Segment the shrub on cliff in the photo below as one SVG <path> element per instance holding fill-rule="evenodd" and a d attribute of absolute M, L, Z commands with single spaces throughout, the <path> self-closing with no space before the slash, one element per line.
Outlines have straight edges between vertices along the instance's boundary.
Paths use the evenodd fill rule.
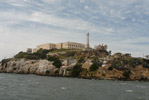
<path fill-rule="evenodd" d="M 46 59 L 47 55 L 46 57 L 46 54 L 51 51 L 49 50 L 40 49 L 39 51 L 38 49 L 38 51 L 34 53 L 20 52 L 16 55 L 13 57 L 17 58 L 21 58 L 32 59 L 36 60 L 37 59 Z"/>
<path fill-rule="evenodd" d="M 123 60 L 123 64 L 125 65 L 129 65 L 129 66 L 134 68 L 135 67 L 138 65 L 142 64 L 144 62 L 143 59 L 139 58 L 134 58 L 130 57 L 128 58 Z"/>
<path fill-rule="evenodd" d="M 81 66 L 83 65 L 79 64 L 77 64 L 72 68 L 71 73 L 73 77 L 78 77 L 81 71 Z"/>
<path fill-rule="evenodd" d="M 111 70 L 109 71 L 113 70 L 113 67 L 109 67 L 108 70 Z"/>
<path fill-rule="evenodd" d="M 51 51 L 52 50 L 41 49 L 36 52 L 32 54 L 35 55 L 40 58 L 42 59 L 46 59 L 47 56 L 46 55 L 47 53 Z"/>
<path fill-rule="evenodd" d="M 84 63 L 85 61 L 84 57 L 80 57 L 78 61 L 78 63 Z"/>
<path fill-rule="evenodd" d="M 32 59 L 39 59 L 39 57 L 37 55 L 25 52 L 19 52 L 18 54 L 13 57 L 17 58 L 21 58 Z"/>
<path fill-rule="evenodd" d="M 94 59 L 93 62 L 93 63 L 90 68 L 90 71 L 96 71 L 101 65 L 102 67 L 102 63 L 99 61 L 97 60 L 99 59 Z"/>
<path fill-rule="evenodd" d="M 131 71 L 129 69 L 127 72 L 126 70 L 123 74 L 124 77 L 128 79 L 129 77 L 130 79 Z"/>
<path fill-rule="evenodd" d="M 131 68 L 133 68 L 137 65 L 141 64 L 142 62 L 142 60 L 135 58 L 129 58 L 131 57 L 128 58 L 115 60 L 111 62 L 111 67 L 116 69 L 119 70 L 127 70 Z"/>
<path fill-rule="evenodd" d="M 99 67 L 97 63 L 95 62 L 91 65 L 90 70 L 91 71 L 96 71 Z"/>
<path fill-rule="evenodd" d="M 144 68 L 149 68 L 149 60 L 147 60 L 145 59 L 142 65 L 143 65 Z"/>
<path fill-rule="evenodd" d="M 66 53 L 66 57 L 72 57 L 77 53 L 74 51 L 69 51 Z"/>
<path fill-rule="evenodd" d="M 7 62 L 11 61 L 9 60 L 11 59 L 3 59 L 1 62 L 1 64 L 2 66 L 6 64 L 7 67 Z"/>
<path fill-rule="evenodd" d="M 51 57 L 48 58 L 48 61 L 54 61 L 53 65 L 57 67 L 58 68 L 60 68 L 62 65 L 61 60 L 60 62 L 59 58 L 51 56 Z"/>

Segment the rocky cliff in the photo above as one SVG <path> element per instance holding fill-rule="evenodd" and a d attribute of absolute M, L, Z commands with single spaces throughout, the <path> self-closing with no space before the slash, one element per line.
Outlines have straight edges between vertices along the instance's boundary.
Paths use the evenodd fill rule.
<path fill-rule="evenodd" d="M 0 68 L 0 72 L 3 73 L 8 73 L 25 74 L 32 74 L 41 75 L 58 76 L 62 76 L 73 77 L 72 72 L 73 67 L 75 67 L 76 62 L 74 62 L 66 66 L 65 65 L 59 68 L 53 65 L 53 62 L 46 60 L 36 60 L 18 59 L 13 59 L 2 65 L 1 63 Z M 136 67 L 129 70 L 119 70 L 114 68 L 110 69 L 110 64 L 105 65 L 104 67 L 100 67 L 95 71 L 90 71 L 90 66 L 91 68 L 92 62 L 90 61 L 86 61 L 82 64 L 81 69 L 81 71 L 80 71 L 78 76 L 76 77 L 85 78 L 92 78 L 101 79 L 122 80 L 149 80 L 149 68 L 145 68 L 141 65 L 136 66 Z M 64 61 L 63 63 L 65 63 Z"/>
<path fill-rule="evenodd" d="M 59 70 L 54 66 L 51 64 L 53 63 L 46 60 L 29 60 L 23 59 L 19 59 L 17 60 L 11 60 L 8 62 L 0 66 L 0 72 L 11 73 L 27 74 L 31 74 L 44 75 L 55 75 L 57 70 Z"/>
<path fill-rule="evenodd" d="M 70 53 L 57 54 L 57 56 L 47 56 L 39 54 L 25 54 L 20 53 L 13 58 L 9 59 L 5 59 L 1 61 L 0 66 L 0 72 L 3 73 L 7 73 L 26 74 L 47 75 L 52 76 L 63 76 L 72 77 L 89 78 L 102 79 L 121 80 L 149 80 L 149 60 L 148 60 L 141 58 L 134 58 L 129 56 L 125 56 L 121 57 L 122 56 L 116 56 L 114 59 L 114 56 L 99 57 L 98 55 L 93 55 L 94 53 L 89 54 L 89 52 L 86 56 L 86 52 L 81 53 L 80 51 L 76 53 L 75 54 L 73 50 L 73 53 L 68 52 Z"/>

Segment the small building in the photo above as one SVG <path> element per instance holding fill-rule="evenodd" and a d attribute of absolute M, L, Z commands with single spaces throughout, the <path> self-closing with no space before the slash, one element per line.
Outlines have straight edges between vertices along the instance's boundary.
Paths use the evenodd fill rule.
<path fill-rule="evenodd" d="M 26 52 L 31 53 L 32 53 L 32 48 L 27 48 Z"/>
<path fill-rule="evenodd" d="M 108 46 L 107 45 L 103 45 L 102 43 L 102 45 L 100 44 L 96 46 L 96 44 L 94 48 L 96 50 L 107 50 Z"/>
<path fill-rule="evenodd" d="M 131 54 L 127 53 L 122 56 L 126 57 L 131 57 Z"/>
<path fill-rule="evenodd" d="M 116 53 L 112 56 L 116 59 L 118 59 L 122 58 L 123 54 L 121 53 Z"/>

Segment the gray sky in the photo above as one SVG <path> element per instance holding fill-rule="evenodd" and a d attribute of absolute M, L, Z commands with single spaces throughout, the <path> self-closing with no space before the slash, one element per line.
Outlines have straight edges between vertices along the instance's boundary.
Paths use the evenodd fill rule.
<path fill-rule="evenodd" d="M 4 58 L 11 57 L 20 51 L 25 51 L 27 47 L 34 48 L 39 44 L 46 43 L 56 43 L 69 41 L 85 43 L 85 37 L 87 32 L 90 32 L 90 43 L 92 47 L 98 44 L 107 44 L 112 53 L 119 52 L 126 53 L 130 53 L 134 56 L 141 56 L 149 54 L 149 0 L 0 0 L 0 48 L 1 50 L 0 55 L 0 59 Z"/>

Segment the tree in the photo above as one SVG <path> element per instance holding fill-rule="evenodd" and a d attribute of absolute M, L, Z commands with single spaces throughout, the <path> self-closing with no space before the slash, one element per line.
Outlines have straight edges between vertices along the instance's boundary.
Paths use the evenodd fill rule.
<path fill-rule="evenodd" d="M 98 62 L 93 62 L 93 63 L 90 68 L 90 71 L 96 71 L 99 67 L 97 63 Z"/>
<path fill-rule="evenodd" d="M 9 63 L 10 59 L 3 59 L 1 62 L 1 64 L 2 66 L 6 64 L 6 66 L 8 61 Z"/>
<path fill-rule="evenodd" d="M 50 50 L 41 49 L 39 50 L 38 51 L 34 53 L 20 52 L 13 57 L 18 58 L 23 58 L 36 60 L 39 59 L 45 59 L 48 57 L 46 56 L 49 51 L 50 53 Z"/>
<path fill-rule="evenodd" d="M 62 65 L 61 60 L 60 62 L 59 58 L 55 57 L 52 57 L 52 56 L 48 58 L 48 61 L 54 61 L 53 65 L 57 67 L 58 68 L 60 68 Z"/>
<path fill-rule="evenodd" d="M 130 78 L 131 72 L 129 69 L 127 72 L 126 70 L 123 74 L 124 77 L 126 78 Z"/>
<path fill-rule="evenodd" d="M 85 61 L 84 57 L 80 57 L 78 61 L 78 63 L 84 63 Z"/>
<path fill-rule="evenodd" d="M 73 77 L 78 77 L 81 71 L 81 66 L 83 65 L 79 64 L 77 64 L 72 68 L 71 73 Z"/>
<path fill-rule="evenodd" d="M 93 63 L 90 68 L 90 71 L 96 71 L 99 67 L 100 66 L 103 64 L 96 58 L 94 58 Z"/>

